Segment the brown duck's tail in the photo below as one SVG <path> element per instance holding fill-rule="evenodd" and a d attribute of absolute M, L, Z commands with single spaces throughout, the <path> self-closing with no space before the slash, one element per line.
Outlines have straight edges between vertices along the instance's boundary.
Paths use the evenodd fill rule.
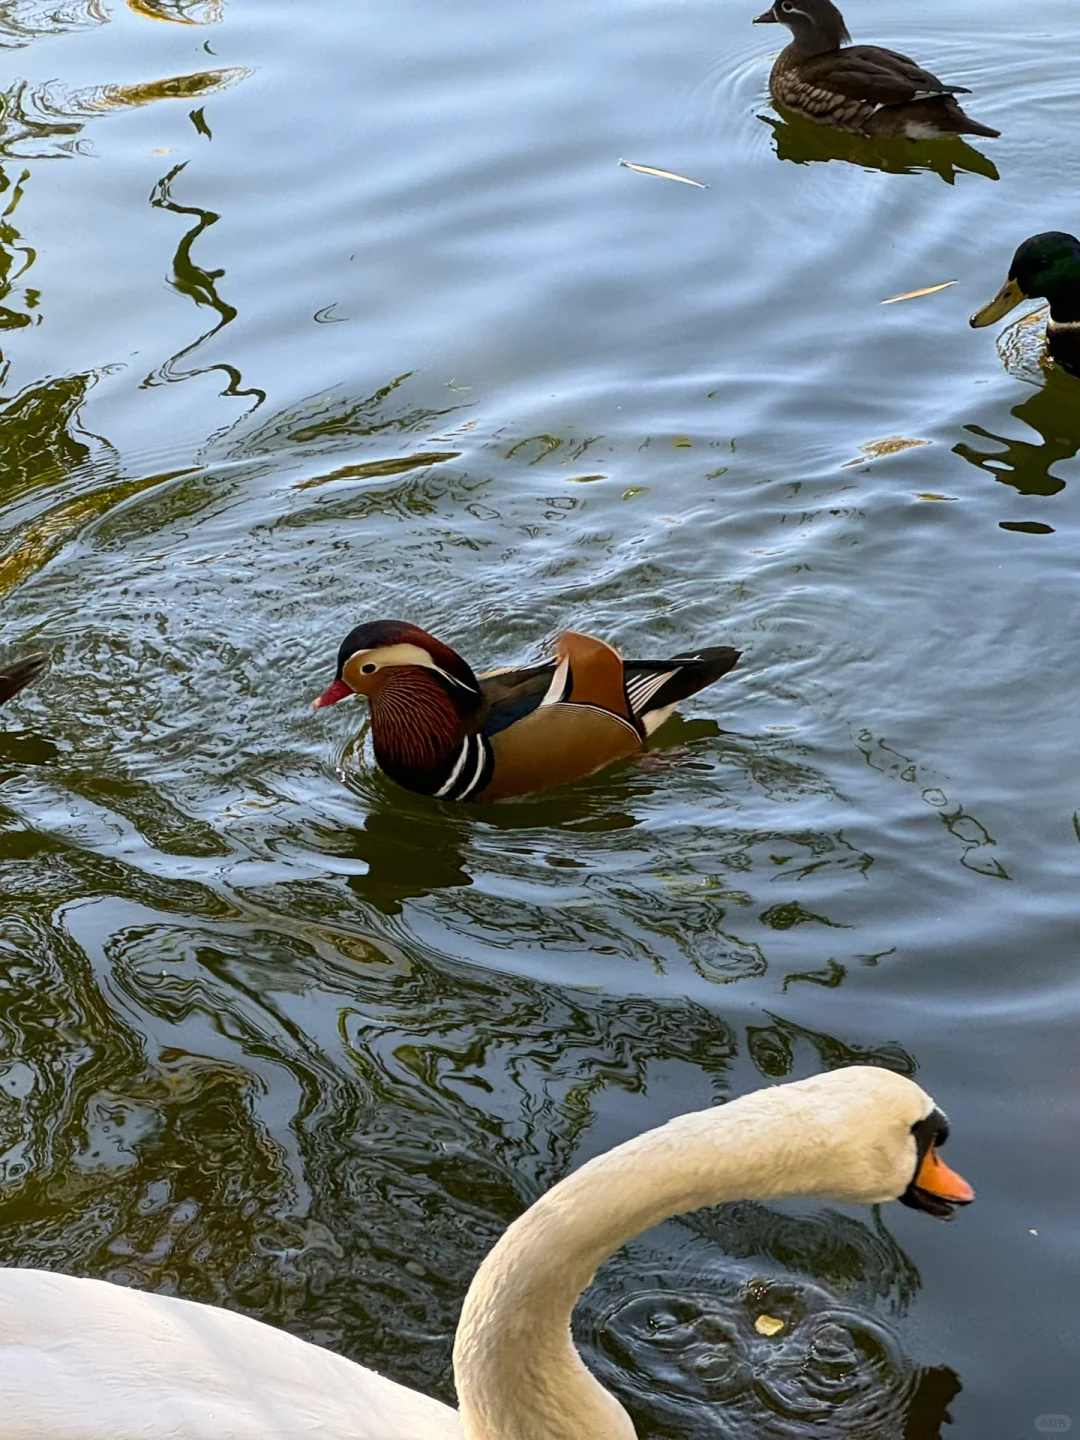
<path fill-rule="evenodd" d="M 662 661 L 624 661 L 627 696 L 633 716 L 647 736 L 657 729 L 680 702 L 717 681 L 735 667 L 742 653 L 728 646 L 717 646 Z"/>
<path fill-rule="evenodd" d="M 39 653 L 24 658 L 0 673 L 0 704 L 4 703 L 45 672 L 49 664 L 49 656 Z"/>
<path fill-rule="evenodd" d="M 971 118 L 951 95 L 943 98 L 940 106 L 935 106 L 941 119 L 943 132 L 961 135 L 970 135 L 988 138 L 998 138 L 1002 133 Z"/>
<path fill-rule="evenodd" d="M 958 116 L 963 123 L 963 128 L 956 133 L 989 138 L 999 138 L 1002 132 L 985 125 L 971 118 L 957 105 Z"/>

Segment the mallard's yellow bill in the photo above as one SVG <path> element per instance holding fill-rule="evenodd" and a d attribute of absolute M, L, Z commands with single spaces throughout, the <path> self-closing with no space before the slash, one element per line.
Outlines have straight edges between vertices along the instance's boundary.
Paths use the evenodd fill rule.
<path fill-rule="evenodd" d="M 1015 280 L 1009 278 L 991 302 L 974 314 L 969 321 L 972 328 L 981 328 L 994 324 L 1008 314 L 1026 298 Z"/>

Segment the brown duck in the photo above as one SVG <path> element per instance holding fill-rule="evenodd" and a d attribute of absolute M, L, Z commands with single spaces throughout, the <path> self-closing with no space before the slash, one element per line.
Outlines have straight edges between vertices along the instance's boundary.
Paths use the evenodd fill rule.
<path fill-rule="evenodd" d="M 969 90 L 946 84 L 902 54 L 878 46 L 852 45 L 843 17 L 831 0 L 776 0 L 771 8 L 756 18 L 754 23 L 780 23 L 791 29 L 793 40 L 779 55 L 772 68 L 769 87 L 774 101 L 785 109 L 832 127 L 866 135 L 931 139 L 965 134 L 996 139 L 1001 133 L 968 117 L 954 97 Z"/>
<path fill-rule="evenodd" d="M 340 646 L 336 679 L 313 703 L 316 710 L 360 693 L 370 704 L 375 757 L 381 769 L 402 787 L 431 797 L 455 801 L 491 801 L 552 788 L 585 777 L 612 762 L 635 754 L 681 701 L 719 679 L 736 665 L 741 653 L 729 647 L 714 647 L 660 661 L 623 661 L 610 645 L 586 635 L 566 631 L 557 640 L 555 658 L 539 665 L 493 671 L 477 676 L 458 654 L 422 629 L 402 621 L 383 620 L 357 626 Z"/>
<path fill-rule="evenodd" d="M 0 704 L 4 703 L 37 678 L 48 668 L 49 660 L 48 655 L 38 653 L 26 657 L 0 672 Z"/>

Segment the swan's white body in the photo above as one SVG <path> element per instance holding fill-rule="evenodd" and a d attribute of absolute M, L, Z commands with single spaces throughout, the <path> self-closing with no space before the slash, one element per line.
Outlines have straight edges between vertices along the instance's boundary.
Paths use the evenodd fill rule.
<path fill-rule="evenodd" d="M 588 1372 L 571 1342 L 569 1323 L 574 1303 L 603 1260 L 635 1235 L 667 1217 L 726 1200 L 806 1195 L 873 1204 L 902 1195 L 912 1181 L 919 1160 L 911 1127 L 934 1112 L 933 1101 L 913 1083 L 883 1069 L 853 1068 L 758 1092 L 722 1107 L 680 1117 L 586 1164 L 555 1187 L 509 1228 L 477 1272 L 464 1304 L 453 1355 L 461 1414 L 333 1354 L 238 1314 L 104 1283 L 27 1270 L 0 1269 L 0 1434 L 7 1440 L 417 1440 L 635 1440 L 627 1412 Z"/>

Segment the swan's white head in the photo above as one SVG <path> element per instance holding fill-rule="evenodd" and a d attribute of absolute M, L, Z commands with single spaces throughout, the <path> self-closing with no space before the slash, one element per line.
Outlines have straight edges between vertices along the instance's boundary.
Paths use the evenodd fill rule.
<path fill-rule="evenodd" d="M 799 1165 L 786 1167 L 782 1146 L 777 1149 L 777 1189 L 863 1204 L 896 1200 L 944 1219 L 952 1219 L 953 1207 L 975 1199 L 972 1187 L 944 1163 L 939 1153 L 949 1136 L 948 1120 L 931 1096 L 912 1081 L 889 1070 L 868 1066 L 854 1066 L 754 1094 L 732 1104 L 756 1108 L 755 1101 L 771 1109 L 773 1122 L 788 1133 L 791 1149 L 803 1151 Z M 805 1144 L 808 1133 L 813 1134 L 819 1153 L 813 1162 L 807 1163 Z M 783 1187 L 784 1177 L 795 1183 Z"/>

